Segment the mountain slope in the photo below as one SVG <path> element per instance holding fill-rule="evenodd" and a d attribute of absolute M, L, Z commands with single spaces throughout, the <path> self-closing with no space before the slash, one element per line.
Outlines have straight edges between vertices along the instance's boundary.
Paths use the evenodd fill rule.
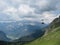
<path fill-rule="evenodd" d="M 53 31 L 44 36 L 43 37 L 36 40 L 28 44 L 25 45 L 60 45 L 60 27 L 58 28 L 53 29 L 56 31 Z"/>
<path fill-rule="evenodd" d="M 31 42 L 27 44 L 24 45 L 60 45 L 60 17 L 58 18 L 56 18 L 49 26 L 46 30 L 47 33 L 44 34 L 43 37 L 39 38 L 38 39 Z"/>

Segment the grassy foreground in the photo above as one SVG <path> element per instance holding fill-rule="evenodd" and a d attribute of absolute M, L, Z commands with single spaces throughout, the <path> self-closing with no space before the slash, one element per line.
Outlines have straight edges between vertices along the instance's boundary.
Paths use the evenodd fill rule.
<path fill-rule="evenodd" d="M 24 45 L 60 45 L 60 27 L 58 27 L 52 30 L 52 31 L 47 34 L 46 34 L 41 38 L 39 38 L 27 44 Z"/>

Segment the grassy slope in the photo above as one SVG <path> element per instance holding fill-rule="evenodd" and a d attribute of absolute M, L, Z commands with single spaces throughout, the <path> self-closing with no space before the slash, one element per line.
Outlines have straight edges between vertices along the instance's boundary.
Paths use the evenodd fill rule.
<path fill-rule="evenodd" d="M 48 33 L 48 34 L 43 36 L 43 37 L 33 41 L 27 44 L 24 45 L 60 45 L 60 27 L 57 28 L 53 29 L 54 30 Z"/>

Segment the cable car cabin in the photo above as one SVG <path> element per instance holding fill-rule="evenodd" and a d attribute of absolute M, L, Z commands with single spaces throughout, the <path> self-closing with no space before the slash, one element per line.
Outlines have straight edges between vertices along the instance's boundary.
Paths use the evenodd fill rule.
<path fill-rule="evenodd" d="M 41 23 L 44 24 L 44 22 Z"/>
<path fill-rule="evenodd" d="M 41 24 L 45 24 L 44 21 L 44 19 L 42 19 L 41 22 Z"/>

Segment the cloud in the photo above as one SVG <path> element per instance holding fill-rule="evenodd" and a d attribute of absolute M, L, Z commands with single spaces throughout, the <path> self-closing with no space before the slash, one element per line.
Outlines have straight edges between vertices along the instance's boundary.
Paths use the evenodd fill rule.
<path fill-rule="evenodd" d="M 43 19 L 45 23 L 49 23 L 53 21 L 56 17 L 56 15 L 50 12 L 44 12 L 42 15 L 42 19 Z"/>
<path fill-rule="evenodd" d="M 37 2 L 37 4 L 42 10 L 42 8 L 46 8 L 49 4 L 47 0 L 41 0 Z"/>
<path fill-rule="evenodd" d="M 8 17 L 9 15 L 10 19 L 7 19 L 11 21 L 12 20 L 17 20 L 15 21 L 22 20 L 19 16 L 17 12 L 18 10 L 14 7 L 8 7 L 1 12 L 5 13 Z"/>
<path fill-rule="evenodd" d="M 14 20 L 18 21 L 19 19 L 20 21 L 24 19 L 25 18 L 20 18 L 28 15 L 30 14 L 28 13 L 33 13 L 34 12 L 34 8 L 32 8 L 28 5 L 22 4 L 17 8 L 10 6 L 6 7 L 2 12 L 3 13 L 10 17 L 10 19 L 8 19 L 9 21 Z"/>
<path fill-rule="evenodd" d="M 18 11 L 23 14 L 27 14 L 34 11 L 35 10 L 28 5 L 23 4 L 19 6 Z"/>
<path fill-rule="evenodd" d="M 40 22 L 42 18 L 47 19 L 45 22 L 47 22 L 47 21 L 51 22 L 54 19 L 54 17 L 56 17 L 58 12 L 60 12 L 60 11 L 57 10 L 60 10 L 59 4 L 60 5 L 60 1 L 59 0 L 53 0 L 53 1 L 52 0 L 10 0 L 8 1 L 8 0 L 1 0 L 0 8 L 2 13 L 4 13 L 6 17 L 8 16 L 9 18 L 6 18 L 7 19 L 11 21 L 14 20 L 14 21 L 18 21 L 18 20 L 23 21 L 23 20 L 28 20 L 28 21 L 37 21 Z M 49 13 L 46 13 L 46 12 L 49 12 Z M 2 7 L 4 7 L 4 9 Z M 49 20 L 49 18 L 51 19 Z M 52 17 L 52 18 L 49 17 Z M 55 14 L 56 14 L 56 15 Z M 5 18 L 5 17 L 4 18 Z M 1 19 L 2 19 L 2 18 Z"/>
<path fill-rule="evenodd" d="M 16 13 L 17 11 L 17 9 L 13 7 L 7 7 L 4 11 L 4 12 L 9 13 Z"/>
<path fill-rule="evenodd" d="M 11 39 L 11 41 L 16 39 L 20 39 L 11 35 L 7 35 L 6 34 L 7 38 Z"/>
<path fill-rule="evenodd" d="M 56 4 L 56 7 L 59 11 L 60 10 L 60 2 Z"/>
<path fill-rule="evenodd" d="M 8 5 L 7 3 L 2 0 L 0 0 L 0 12 L 5 9 Z"/>
<path fill-rule="evenodd" d="M 35 12 L 38 14 L 42 13 L 46 11 L 53 11 L 57 10 L 56 5 L 58 2 L 59 1 L 53 0 L 54 1 L 50 0 L 41 0 L 35 4 L 37 4 L 37 7 Z"/>

